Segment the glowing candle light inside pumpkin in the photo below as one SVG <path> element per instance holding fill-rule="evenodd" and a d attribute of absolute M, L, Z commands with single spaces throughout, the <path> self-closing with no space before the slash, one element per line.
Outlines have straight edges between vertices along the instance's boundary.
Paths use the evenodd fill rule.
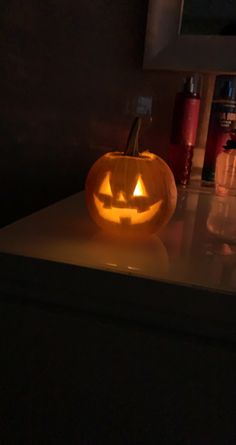
<path fill-rule="evenodd" d="M 137 182 L 133 195 L 134 196 L 148 196 L 148 194 L 147 193 L 143 182 L 141 176 L 139 176 Z"/>
<path fill-rule="evenodd" d="M 117 198 L 117 201 L 122 202 L 126 202 L 126 200 L 123 192 L 121 191 L 120 191 Z"/>
<path fill-rule="evenodd" d="M 108 196 L 112 196 L 112 193 L 110 183 L 110 175 L 111 174 L 107 173 L 104 179 L 101 184 L 99 191 L 99 193 L 104 194 Z"/>

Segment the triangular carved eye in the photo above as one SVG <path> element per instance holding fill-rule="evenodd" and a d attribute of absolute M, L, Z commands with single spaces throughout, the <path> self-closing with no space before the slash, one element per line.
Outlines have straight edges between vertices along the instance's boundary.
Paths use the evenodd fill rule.
<path fill-rule="evenodd" d="M 108 196 L 113 196 L 110 184 L 110 173 L 108 172 L 102 182 L 99 189 L 99 193 L 104 194 Z"/>
<path fill-rule="evenodd" d="M 142 196 L 147 197 L 148 195 L 144 184 L 142 179 L 141 175 L 139 175 L 137 181 L 133 194 L 133 196 Z"/>

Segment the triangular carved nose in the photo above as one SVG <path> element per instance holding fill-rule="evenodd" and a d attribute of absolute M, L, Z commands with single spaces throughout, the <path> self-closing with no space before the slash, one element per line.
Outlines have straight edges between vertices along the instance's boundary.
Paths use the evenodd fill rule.
<path fill-rule="evenodd" d="M 126 200 L 123 192 L 122 191 L 118 193 L 117 197 L 117 201 L 120 202 L 126 202 Z"/>

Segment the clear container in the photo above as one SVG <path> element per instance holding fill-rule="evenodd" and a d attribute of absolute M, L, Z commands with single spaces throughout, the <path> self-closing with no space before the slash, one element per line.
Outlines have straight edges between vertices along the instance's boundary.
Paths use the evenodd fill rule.
<path fill-rule="evenodd" d="M 229 140 L 223 151 L 218 155 L 216 162 L 216 166 L 215 185 L 216 194 L 220 196 L 236 196 L 236 141 Z"/>
<path fill-rule="evenodd" d="M 212 196 L 211 208 L 207 220 L 207 228 L 209 232 L 218 238 L 226 242 L 236 243 L 236 226 L 235 222 L 236 208 L 236 200 L 234 196 L 230 196 L 226 199 L 222 196 Z"/>

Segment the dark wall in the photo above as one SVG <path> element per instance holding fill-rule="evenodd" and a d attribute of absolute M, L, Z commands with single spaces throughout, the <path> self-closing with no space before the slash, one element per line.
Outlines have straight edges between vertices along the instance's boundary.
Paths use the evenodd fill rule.
<path fill-rule="evenodd" d="M 123 148 L 132 118 L 128 110 L 131 102 L 138 95 L 153 95 L 153 123 L 145 128 L 142 134 L 142 145 L 146 144 L 156 152 L 165 155 L 167 145 L 174 95 L 181 82 L 181 74 L 154 72 L 143 72 L 142 66 L 147 8 L 147 0 L 79 0 L 48 0 L 44 2 L 37 0 L 2 0 L 0 19 L 1 57 L 2 64 L 1 75 L 0 142 L 1 146 L 0 169 L 0 195 L 2 206 L 0 224 L 4 224 L 36 209 L 81 189 L 88 168 L 96 157 L 110 147 Z"/>

